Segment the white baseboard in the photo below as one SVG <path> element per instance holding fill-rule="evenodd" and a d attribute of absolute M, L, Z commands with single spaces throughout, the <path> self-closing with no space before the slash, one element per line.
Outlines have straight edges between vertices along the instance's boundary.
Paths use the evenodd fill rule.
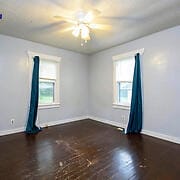
<path fill-rule="evenodd" d="M 122 124 L 122 123 L 109 120 L 106 119 L 93 116 L 80 116 L 78 117 L 73 118 L 58 120 L 59 121 L 54 121 L 45 123 L 41 123 L 40 126 L 43 127 L 58 125 L 67 123 L 81 120 L 88 119 L 89 119 L 101 122 L 107 124 L 115 126 L 125 128 L 126 130 L 126 124 Z M 154 137 L 164 140 L 179 144 L 180 144 L 180 138 L 178 137 L 171 136 L 155 132 L 143 129 L 142 132 L 142 134 L 148 135 Z M 0 136 L 22 132 L 26 131 L 25 130 L 25 127 L 21 127 L 19 128 L 18 128 L 7 130 L 0 131 Z"/>
<path fill-rule="evenodd" d="M 67 123 L 76 121 L 83 120 L 88 118 L 88 116 L 80 116 L 78 117 L 73 118 L 58 120 L 59 121 L 55 121 L 43 123 L 40 124 L 40 127 L 44 127 L 58 125 Z M 19 128 L 15 128 L 13 129 L 0 131 L 0 136 L 2 136 L 16 133 L 23 132 L 25 131 L 25 127 L 21 127 Z"/>
<path fill-rule="evenodd" d="M 43 123 L 40 124 L 40 127 L 44 127 L 58 125 L 67 123 L 81 120 L 88 119 L 88 116 L 81 116 L 73 118 L 58 120 L 59 121 L 54 121 Z"/>
<path fill-rule="evenodd" d="M 158 138 L 164 140 L 179 144 L 180 144 L 180 138 L 176 137 L 163 134 L 151 131 L 147 130 L 145 130 L 143 129 L 141 133 L 147 135 Z"/>
<path fill-rule="evenodd" d="M 141 133 L 147 135 L 157 138 L 168 141 L 175 143 L 180 144 L 180 138 L 178 137 L 171 136 L 155 132 L 147 130 L 145 130 L 143 129 Z M 122 123 L 109 120 L 97 117 L 91 116 L 87 117 L 90 119 L 104 123 L 115 126 L 125 128 L 126 131 L 126 124 L 122 124 Z"/>
<path fill-rule="evenodd" d="M 91 116 L 90 116 L 87 118 L 97 121 L 111 125 L 119 127 L 126 128 L 126 124 L 122 124 L 122 123 L 109 120 L 102 118 Z"/>
<path fill-rule="evenodd" d="M 22 132 L 26 129 L 23 127 L 19 127 L 21 128 L 15 128 L 13 129 L 0 131 L 0 136 L 9 135 L 7 134 L 12 134 Z"/>

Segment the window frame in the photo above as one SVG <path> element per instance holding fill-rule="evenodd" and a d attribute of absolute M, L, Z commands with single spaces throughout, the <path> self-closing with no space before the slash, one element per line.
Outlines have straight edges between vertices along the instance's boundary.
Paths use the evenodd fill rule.
<path fill-rule="evenodd" d="M 38 109 L 44 109 L 55 108 L 59 108 L 60 106 L 60 67 L 61 57 L 55 56 L 50 55 L 36 52 L 28 51 L 28 55 L 29 59 L 28 63 L 29 67 L 29 95 L 30 93 L 32 77 L 33 63 L 33 58 L 36 56 L 40 56 L 40 62 L 42 58 L 43 59 L 49 61 L 53 61 L 57 63 L 57 76 L 56 80 L 48 78 L 40 78 L 39 76 L 39 83 L 42 79 L 42 81 L 50 81 L 48 82 L 56 81 L 55 85 L 54 94 L 55 102 L 46 104 L 38 104 Z"/>
<path fill-rule="evenodd" d="M 134 58 L 137 53 L 140 53 L 141 56 L 144 52 L 144 48 L 140 48 L 142 49 L 134 50 L 129 52 L 116 55 L 115 54 L 112 58 L 113 62 L 113 99 L 112 106 L 113 108 L 117 108 L 126 110 L 130 110 L 130 104 L 128 105 L 122 103 L 118 103 L 117 96 L 116 78 L 116 62 L 130 58 Z"/>

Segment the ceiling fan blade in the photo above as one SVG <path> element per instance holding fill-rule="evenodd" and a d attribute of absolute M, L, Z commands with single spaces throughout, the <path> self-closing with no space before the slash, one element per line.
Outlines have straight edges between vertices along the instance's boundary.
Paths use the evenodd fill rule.
<path fill-rule="evenodd" d="M 78 22 L 68 17 L 62 16 L 54 16 L 54 18 L 63 20 L 64 21 L 74 24 L 78 24 L 76 23 Z"/>
<path fill-rule="evenodd" d="M 106 20 L 116 20 L 121 21 L 119 20 L 123 21 L 121 20 L 131 21 L 135 21 L 136 20 L 137 22 L 138 18 L 132 17 L 124 17 L 120 16 L 122 17 L 119 17 L 115 16 L 117 17 L 113 16 L 115 17 L 105 16 L 100 16 L 98 17 L 97 18 L 97 19 Z"/>
<path fill-rule="evenodd" d="M 83 18 L 83 22 L 88 23 L 89 23 L 94 19 L 100 14 L 100 11 L 96 9 L 92 9 L 94 10 L 91 10 L 86 13 L 85 11 L 84 15 L 85 13 L 85 17 Z"/>
<path fill-rule="evenodd" d="M 62 33 L 71 31 L 75 28 L 72 26 L 70 27 L 64 28 L 58 31 Z"/>
<path fill-rule="evenodd" d="M 93 9 L 92 12 L 94 16 L 99 16 L 101 13 L 102 12 L 97 9 Z"/>
<path fill-rule="evenodd" d="M 36 30 L 41 31 L 50 31 L 53 32 L 51 31 L 56 31 L 60 29 L 61 26 L 67 23 L 66 21 L 60 21 L 52 23 L 42 26 L 38 27 L 37 26 Z"/>
<path fill-rule="evenodd" d="M 92 29 L 106 30 L 110 30 L 113 28 L 109 25 L 103 24 L 89 24 L 88 26 Z"/>

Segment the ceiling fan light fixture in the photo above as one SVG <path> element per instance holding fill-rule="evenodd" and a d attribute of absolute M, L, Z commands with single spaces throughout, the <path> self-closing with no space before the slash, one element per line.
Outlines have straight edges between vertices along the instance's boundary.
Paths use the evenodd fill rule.
<path fill-rule="evenodd" d="M 72 32 L 73 36 L 78 37 L 80 37 L 81 41 L 81 45 L 83 44 L 83 40 L 86 44 L 87 42 L 87 41 L 91 40 L 90 34 L 90 30 L 92 29 L 94 29 L 90 27 L 92 20 L 93 22 L 94 16 L 94 11 L 87 11 L 89 12 L 81 10 L 75 13 L 75 17 L 74 18 L 76 19 L 77 23 Z"/>
<path fill-rule="evenodd" d="M 76 37 L 78 37 L 80 33 L 80 30 L 79 26 L 76 26 L 72 32 L 72 35 Z"/>
<path fill-rule="evenodd" d="M 86 25 L 82 24 L 81 25 L 80 27 L 81 31 L 81 39 L 86 40 L 84 41 L 90 40 L 90 36 L 89 33 L 90 33 L 89 29 Z"/>
<path fill-rule="evenodd" d="M 91 11 L 87 13 L 84 18 L 84 22 L 90 23 L 94 18 L 93 13 Z"/>
<path fill-rule="evenodd" d="M 78 11 L 75 16 L 76 18 L 79 22 L 83 22 L 86 15 L 86 12 L 82 11 Z"/>
<path fill-rule="evenodd" d="M 72 17 L 66 16 L 53 16 L 62 20 L 60 21 L 64 23 L 70 23 L 74 25 L 68 28 L 64 28 L 66 29 L 61 32 L 64 32 L 71 31 L 72 35 L 77 38 L 81 40 L 81 44 L 83 47 L 83 44 L 88 42 L 91 38 L 90 34 L 93 29 L 104 30 L 108 29 L 108 27 L 102 24 L 94 24 L 93 21 L 101 12 L 99 10 L 95 9 L 93 9 L 89 11 L 88 12 L 86 7 L 86 10 L 83 10 L 81 9 L 74 13 Z"/>
<path fill-rule="evenodd" d="M 79 37 L 80 34 L 81 39 L 85 41 L 86 44 L 89 39 L 90 41 L 90 30 L 88 26 L 88 25 L 81 23 L 82 24 L 77 24 L 79 25 L 75 26 L 72 32 L 72 35 L 76 37 Z"/>

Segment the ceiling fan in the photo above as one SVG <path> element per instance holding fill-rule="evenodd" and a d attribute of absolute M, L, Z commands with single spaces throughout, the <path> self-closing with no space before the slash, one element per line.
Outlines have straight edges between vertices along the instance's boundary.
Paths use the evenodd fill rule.
<path fill-rule="evenodd" d="M 80 37 L 81 39 L 81 46 L 83 46 L 85 42 L 86 43 L 91 39 L 90 32 L 92 29 L 107 30 L 110 25 L 106 25 L 102 24 L 93 23 L 93 20 L 99 16 L 100 15 L 100 11 L 96 9 L 94 9 L 90 11 L 86 11 L 80 10 L 76 12 L 75 12 L 74 16 L 70 17 L 62 16 L 53 16 L 56 18 L 61 19 L 61 22 L 73 24 L 71 25 L 74 25 L 69 28 L 67 28 L 67 31 L 72 31 L 72 35 L 75 37 Z"/>

